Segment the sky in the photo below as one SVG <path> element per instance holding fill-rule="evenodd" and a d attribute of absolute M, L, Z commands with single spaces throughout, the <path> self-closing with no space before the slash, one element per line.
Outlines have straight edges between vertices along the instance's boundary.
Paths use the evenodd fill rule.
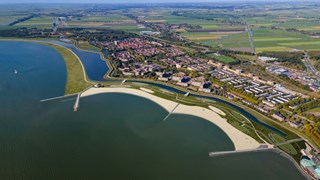
<path fill-rule="evenodd" d="M 309 0 L 0 0 L 0 3 L 5 3 L 3 4 L 10 3 L 152 3 L 171 2 L 218 2 L 237 2 L 241 1 L 252 2 L 256 1 L 263 2 L 263 1 L 268 2 L 290 1 L 311 1 Z"/>

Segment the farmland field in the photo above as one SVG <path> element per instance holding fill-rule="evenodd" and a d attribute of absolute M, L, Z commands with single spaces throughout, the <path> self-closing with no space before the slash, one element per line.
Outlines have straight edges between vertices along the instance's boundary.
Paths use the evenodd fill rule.
<path fill-rule="evenodd" d="M 222 37 L 224 35 L 212 34 L 208 32 L 184 32 L 186 33 L 181 33 L 181 36 L 187 37 L 190 40 L 205 40 L 218 39 Z"/>
<path fill-rule="evenodd" d="M 79 17 L 67 18 L 66 21 L 66 26 L 69 27 L 104 27 L 106 28 L 111 27 L 115 29 L 119 29 L 119 27 L 124 29 L 137 30 L 137 26 L 134 21 L 123 15 L 119 14 L 108 14 L 104 16 L 91 16 Z M 16 24 L 16 26 L 23 27 L 36 27 L 47 28 L 51 28 L 52 24 L 52 20 L 55 16 L 39 16 L 41 17 L 36 17 L 20 23 Z"/>
<path fill-rule="evenodd" d="M 33 27 L 41 26 L 42 27 L 44 26 L 51 27 L 53 18 L 53 16 L 44 16 L 40 17 L 36 17 L 20 23 L 16 24 L 16 26 Z"/>
<path fill-rule="evenodd" d="M 319 39 L 311 38 L 310 36 L 297 33 L 293 32 L 289 32 L 281 30 L 276 30 L 263 28 L 253 29 L 253 38 L 255 43 L 256 50 L 257 52 L 270 51 L 281 51 L 302 50 L 319 50 L 320 48 L 320 44 L 318 40 Z"/>
<path fill-rule="evenodd" d="M 220 46 L 220 47 L 229 49 L 236 48 L 246 48 L 250 49 L 250 44 L 248 38 L 248 33 L 244 32 L 242 33 L 230 35 L 226 35 L 222 38 L 215 41 L 205 42 L 202 43 L 207 43 L 207 45 L 209 45 L 213 47 L 217 47 Z"/>

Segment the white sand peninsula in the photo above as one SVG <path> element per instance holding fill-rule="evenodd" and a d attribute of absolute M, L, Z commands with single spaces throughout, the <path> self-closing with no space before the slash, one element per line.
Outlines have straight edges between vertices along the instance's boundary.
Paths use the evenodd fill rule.
<path fill-rule="evenodd" d="M 200 117 L 209 121 L 216 125 L 226 133 L 232 141 L 234 145 L 236 150 L 244 150 L 248 149 L 257 148 L 260 144 L 255 140 L 251 137 L 243 133 L 232 126 L 228 123 L 227 123 L 226 119 L 221 118 L 217 113 L 211 110 L 204 108 L 196 106 L 189 106 L 181 104 L 178 105 L 178 103 L 158 97 L 141 90 L 134 89 L 128 88 L 92 88 L 81 94 L 81 97 L 89 96 L 91 95 L 103 93 L 124 93 L 138 96 L 146 98 L 160 105 L 169 112 L 170 112 L 174 109 L 173 113 L 185 114 Z"/>

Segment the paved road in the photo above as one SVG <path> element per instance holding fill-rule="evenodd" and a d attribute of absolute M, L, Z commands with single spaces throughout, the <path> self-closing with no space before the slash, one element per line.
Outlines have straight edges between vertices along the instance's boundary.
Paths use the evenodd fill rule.
<path fill-rule="evenodd" d="M 298 139 L 294 139 L 286 141 L 281 143 L 275 144 L 277 146 L 285 145 L 286 144 L 290 144 L 294 142 L 304 141 L 303 140 L 302 138 L 296 138 Z"/>
<path fill-rule="evenodd" d="M 255 55 L 256 53 L 254 42 L 252 31 L 250 28 L 248 22 L 247 24 L 247 20 L 246 22 L 245 20 L 246 26 L 245 28 L 248 34 L 249 42 L 252 50 Z"/>
<path fill-rule="evenodd" d="M 303 61 L 307 69 L 312 75 L 316 75 L 316 76 L 320 77 L 320 72 L 318 72 L 312 64 L 310 58 L 310 56 L 305 52 Z"/>

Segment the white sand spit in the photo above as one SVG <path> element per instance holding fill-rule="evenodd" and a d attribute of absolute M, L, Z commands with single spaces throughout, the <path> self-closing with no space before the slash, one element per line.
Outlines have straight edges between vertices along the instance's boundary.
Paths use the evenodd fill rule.
<path fill-rule="evenodd" d="M 140 88 L 140 90 L 150 93 L 154 93 L 155 92 L 151 90 L 146 88 Z"/>
<path fill-rule="evenodd" d="M 215 112 L 221 115 L 225 116 L 226 114 L 221 110 L 213 106 L 209 106 L 210 109 Z"/>

